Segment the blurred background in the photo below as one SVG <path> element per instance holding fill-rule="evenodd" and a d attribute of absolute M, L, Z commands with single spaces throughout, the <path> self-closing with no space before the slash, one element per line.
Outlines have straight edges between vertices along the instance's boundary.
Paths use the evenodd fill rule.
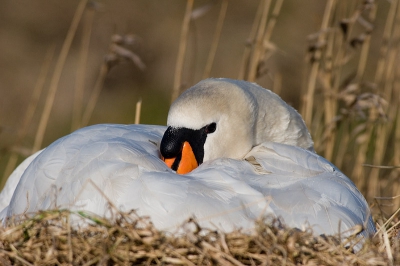
<path fill-rule="evenodd" d="M 165 124 L 174 78 L 174 72 L 179 46 L 181 27 L 186 5 L 184 0 L 162 1 L 140 0 L 94 2 L 95 13 L 93 18 L 85 81 L 85 92 L 89 93 L 93 88 L 99 72 L 101 64 L 109 49 L 113 35 L 134 35 L 136 39 L 130 49 L 138 55 L 146 65 L 146 69 L 142 71 L 132 63 L 128 61 L 113 67 L 107 75 L 104 86 L 92 118 L 90 124 L 109 122 L 120 123 L 131 123 L 134 116 L 136 100 L 143 99 L 142 123 Z M 47 52 L 54 47 L 55 50 L 46 82 L 49 83 L 57 59 L 78 5 L 79 1 L 54 2 L 35 0 L 28 3 L 24 1 L 3 1 L 0 13 L 1 51 L 0 56 L 1 78 L 0 100 L 1 124 L 2 128 L 1 143 L 12 141 L 24 114 L 24 106 L 28 105 L 34 87 L 39 77 Z M 297 104 L 301 83 L 302 70 L 307 44 L 307 36 L 319 29 L 325 3 L 317 0 L 302 3 L 285 0 L 272 40 L 280 48 L 269 63 L 268 70 L 273 73 L 277 72 L 286 72 L 283 80 L 284 98 Z M 211 76 L 237 78 L 244 50 L 258 6 L 258 1 L 229 1 L 229 4 Z M 192 22 L 189 35 L 184 77 L 182 83 L 188 88 L 202 79 L 204 67 L 212 40 L 221 2 L 215 1 L 196 1 L 194 8 L 210 5 L 206 13 Z M 54 135 L 45 144 L 52 142 L 61 132 L 54 132 L 70 127 L 78 62 L 83 32 L 85 13 L 76 33 L 63 70 L 46 135 Z M 266 77 L 260 83 L 269 88 L 273 79 Z M 35 133 L 34 122 L 31 128 Z"/>
<path fill-rule="evenodd" d="M 35 150 L 46 146 L 55 140 L 82 126 L 101 123 L 131 123 L 135 121 L 136 103 L 141 100 L 140 123 L 165 125 L 174 87 L 182 91 L 206 77 L 223 77 L 247 79 L 273 90 L 302 113 L 316 142 L 317 152 L 331 160 L 357 183 L 372 204 L 377 196 L 395 196 L 399 178 L 397 170 L 367 170 L 361 163 L 395 165 L 398 160 L 396 150 L 398 143 L 396 125 L 398 110 L 389 110 L 390 100 L 398 97 L 400 75 L 395 67 L 386 75 L 385 68 L 378 64 L 397 66 L 399 62 L 398 44 L 399 12 L 398 1 L 285 0 L 281 1 L 195 0 L 190 7 L 190 1 L 181 0 L 47 1 L 43 0 L 27 1 L 1 1 L 0 21 L 0 177 L 7 176 L 14 166 Z M 210 71 L 205 70 L 214 44 L 216 51 Z M 384 88 L 389 75 L 391 87 L 390 94 Z M 388 122 L 391 126 L 380 131 L 375 126 L 385 127 Z M 378 143 L 379 134 L 385 135 L 384 141 Z M 378 78 L 376 73 L 381 68 L 383 72 Z M 189 22 L 185 24 L 185 14 L 189 16 Z M 393 9 L 393 21 L 388 21 Z M 391 202 L 393 209 L 399 204 Z M 188 31 L 182 35 L 186 24 Z"/>

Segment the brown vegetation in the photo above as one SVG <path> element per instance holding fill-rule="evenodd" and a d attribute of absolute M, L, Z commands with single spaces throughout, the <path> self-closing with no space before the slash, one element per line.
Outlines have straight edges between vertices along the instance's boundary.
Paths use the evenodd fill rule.
<path fill-rule="evenodd" d="M 297 264 L 320 265 L 373 265 L 400 264 L 399 256 L 400 156 L 400 11 L 400 1 L 368 1 L 326 0 L 318 32 L 303 37 L 309 42 L 303 66 L 303 82 L 299 82 L 294 95 L 301 95 L 300 110 L 314 138 L 316 151 L 331 161 L 352 179 L 370 203 L 379 230 L 375 244 L 369 242 L 356 256 L 331 238 L 313 238 L 310 234 L 258 223 L 259 236 L 249 236 L 235 232 L 225 235 L 213 232 L 176 237 L 168 236 L 152 228 L 138 229 L 134 221 L 122 214 L 114 226 L 108 225 L 109 221 L 79 230 L 70 228 L 68 211 L 42 212 L 32 219 L 1 229 L 0 264 L 43 265 L 75 262 L 88 265 L 113 263 L 172 264 L 217 264 L 292 265 Z M 131 46 L 139 40 L 137 36 L 113 34 L 107 54 L 91 90 L 85 90 L 85 73 L 96 6 L 81 0 L 60 51 L 57 56 L 53 48 L 49 48 L 24 116 L 12 145 L 3 143 L 1 158 L 4 175 L 3 182 L 21 159 L 42 147 L 59 86 L 59 82 L 73 39 L 78 34 L 82 35 L 78 68 L 75 85 L 72 130 L 89 124 L 106 79 L 112 67 L 130 61 L 139 69 L 145 70 L 146 65 Z M 279 15 L 285 11 L 285 0 L 260 0 L 250 29 L 237 74 L 228 76 L 257 82 L 283 95 L 289 94 L 284 82 L 288 74 L 273 67 L 277 55 L 284 53 L 276 43 L 276 36 L 290 33 L 276 31 Z M 196 20 L 213 10 L 219 9 L 214 27 L 210 49 L 205 62 L 201 77 L 213 76 L 212 67 L 218 59 L 216 52 L 230 47 L 218 48 L 221 42 L 225 18 L 229 15 L 230 1 L 211 2 L 200 5 L 188 0 L 182 25 L 173 83 L 172 100 L 190 83 L 186 78 L 189 67 L 188 51 L 191 29 Z M 56 60 L 47 92 L 41 96 L 51 69 L 52 60 Z M 37 124 L 32 143 L 26 141 L 33 124 Z M 43 108 L 35 120 L 34 115 L 42 102 Z M 292 21 L 293 32 L 302 22 Z M 141 104 L 140 100 L 136 108 L 138 114 Z"/>
<path fill-rule="evenodd" d="M 129 214 L 119 213 L 114 222 L 96 217 L 84 212 L 61 211 L 53 211 L 39 212 L 34 217 L 5 228 L 0 228 L 0 264 L 5 265 L 142 265 L 383 265 L 398 264 L 400 260 L 400 250 L 397 239 L 393 236 L 388 240 L 396 243 L 388 253 L 384 244 L 375 244 L 367 241 L 358 252 L 354 253 L 351 247 L 344 247 L 348 241 L 341 244 L 339 238 L 331 236 L 325 237 L 314 237 L 310 231 L 306 232 L 285 228 L 275 220 L 271 219 L 260 220 L 256 224 L 256 233 L 252 235 L 244 234 L 239 231 L 224 234 L 198 227 L 194 220 L 186 223 L 197 229 L 186 234 L 173 235 L 156 230 L 146 218 L 138 218 L 133 212 Z M 71 216 L 91 221 L 91 225 L 82 227 L 78 230 L 71 226 Z M 352 236 L 351 240 L 356 240 L 357 236 Z"/>

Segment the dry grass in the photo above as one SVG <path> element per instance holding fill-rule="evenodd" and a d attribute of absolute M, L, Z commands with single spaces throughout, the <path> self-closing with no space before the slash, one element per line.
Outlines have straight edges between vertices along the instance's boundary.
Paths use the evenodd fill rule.
<path fill-rule="evenodd" d="M 0 229 L 0 265 L 48 265 L 63 264 L 86 265 L 140 264 L 227 265 L 400 265 L 399 231 L 400 181 L 400 69 L 397 65 L 400 60 L 400 1 L 396 0 L 390 2 L 383 33 L 373 33 L 378 7 L 386 3 L 375 1 L 327 0 L 319 31 L 307 37 L 309 44 L 305 62 L 305 71 L 301 112 L 313 136 L 317 152 L 335 164 L 352 179 L 370 203 L 379 231 L 373 243 L 367 242 L 356 255 L 340 245 L 335 237 L 315 238 L 308 232 L 301 232 L 283 228 L 274 221 L 271 226 L 260 221 L 257 225 L 258 235 L 251 236 L 235 232 L 225 235 L 206 230 L 178 237 L 171 236 L 158 231 L 149 225 L 145 228 L 138 228 L 138 218 L 133 214 L 119 214 L 115 221 L 97 220 L 96 224 L 81 229 L 71 228 L 69 211 L 51 211 L 39 213 L 34 217 Z M 261 0 L 243 53 L 242 64 L 238 66 L 239 78 L 257 82 L 268 74 L 274 82 L 273 89 L 280 92 L 285 73 L 270 73 L 266 67 L 269 59 L 279 50 L 273 42 L 274 31 L 284 0 Z M 144 69 L 145 65 L 137 55 L 127 48 L 136 39 L 131 35 L 114 35 L 107 55 L 85 108 L 82 100 L 84 79 L 83 70 L 85 66 L 93 19 L 93 10 L 85 10 L 87 18 L 83 33 L 81 58 L 78 69 L 73 123 L 72 128 L 88 125 L 107 75 L 113 66 L 124 60 L 132 61 L 138 68 Z M 43 139 L 63 66 L 85 4 L 82 0 L 60 55 L 53 75 L 33 149 L 39 149 Z M 209 11 L 213 6 L 193 9 L 193 0 L 188 0 L 181 31 L 181 36 L 174 80 L 172 98 L 176 98 L 182 88 L 182 73 L 184 69 L 191 23 L 198 16 Z M 31 147 L 23 148 L 21 143 L 30 122 L 46 77 L 51 56 L 49 52 L 17 140 L 12 149 L 5 176 L 15 167 L 18 155 L 26 156 Z M 203 73 L 207 76 L 212 75 L 212 67 L 226 16 L 229 12 L 228 1 L 223 0 L 221 5 L 208 58 Z M 137 105 L 135 121 L 139 123 L 141 104 L 140 100 Z M 372 46 L 375 37 L 381 43 L 377 49 Z"/>
<path fill-rule="evenodd" d="M 47 94 L 46 100 L 37 131 L 34 142 L 32 150 L 34 152 L 40 150 L 48 123 L 51 112 L 61 76 L 65 63 L 67 57 L 74 37 L 78 28 L 81 18 L 85 10 L 87 4 L 87 0 L 82 0 L 78 6 L 71 24 L 59 55 L 51 81 L 49 90 Z"/>
<path fill-rule="evenodd" d="M 185 9 L 185 14 L 182 25 L 179 49 L 177 61 L 175 69 L 174 81 L 171 99 L 171 103 L 178 97 L 181 91 L 182 74 L 185 56 L 188 38 L 188 34 L 191 17 L 192 12 L 193 8 L 194 0 L 187 0 L 186 11 Z"/>
<path fill-rule="evenodd" d="M 239 231 L 224 234 L 214 231 L 200 228 L 194 221 L 188 221 L 192 228 L 197 228 L 184 235 L 173 235 L 156 230 L 147 219 L 137 217 L 134 212 L 130 213 L 119 213 L 113 221 L 98 218 L 87 213 L 79 212 L 72 213 L 66 210 L 38 212 L 35 217 L 26 219 L 5 228 L 0 228 L 0 261 L 2 265 L 144 265 L 395 265 L 400 263 L 400 242 L 393 232 L 388 236 L 387 241 L 391 242 L 390 252 L 382 245 L 370 242 L 366 242 L 361 250 L 356 253 L 352 252 L 352 248 L 344 248 L 337 237 L 313 237 L 311 232 L 305 232 L 285 228 L 278 221 L 271 219 L 265 219 L 256 223 L 256 233 L 252 235 L 244 234 Z M 81 228 L 71 227 L 71 215 L 88 221 L 92 224 Z"/>
<path fill-rule="evenodd" d="M 369 201 L 383 195 L 397 196 L 399 192 L 399 169 L 383 170 L 378 167 L 367 167 L 363 164 L 395 166 L 399 163 L 396 158 L 400 143 L 396 127 L 399 123 L 400 91 L 400 77 L 396 66 L 400 58 L 399 44 L 400 38 L 400 8 L 397 1 L 392 1 L 382 37 L 374 34 L 375 38 L 383 38 L 378 58 L 374 55 L 375 51 L 371 50 L 371 40 L 379 2 L 373 1 L 355 1 L 351 4 L 343 1 L 328 1 L 325 17 L 329 17 L 321 27 L 321 31 L 310 37 L 309 55 L 308 59 L 309 67 L 308 81 L 303 106 L 305 120 L 316 141 L 316 150 L 350 176 Z M 398 200 L 393 200 L 390 208 L 385 208 L 388 213 L 392 213 L 400 206 Z M 375 78 L 367 72 L 367 63 L 370 71 L 375 72 Z"/>
<path fill-rule="evenodd" d="M 18 131 L 16 140 L 14 144 L 14 148 L 11 152 L 9 159 L 3 174 L 3 178 L 1 180 L 1 187 L 4 187 L 5 182 L 12 172 L 16 167 L 19 154 L 24 154 L 21 150 L 21 144 L 27 133 L 29 127 L 32 122 L 33 115 L 37 107 L 40 96 L 44 86 L 45 79 L 47 75 L 50 65 L 51 59 L 54 53 L 54 46 L 47 54 L 38 79 L 34 88 L 30 102 L 25 113 L 24 118 L 22 125 Z M 32 151 L 28 151 L 26 155 L 30 155 Z"/>

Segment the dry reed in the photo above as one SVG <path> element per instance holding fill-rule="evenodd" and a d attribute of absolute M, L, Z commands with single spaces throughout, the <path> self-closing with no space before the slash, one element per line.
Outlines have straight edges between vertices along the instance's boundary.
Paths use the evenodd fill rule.
<path fill-rule="evenodd" d="M 139 124 L 140 122 L 141 108 L 142 104 L 142 100 L 141 99 L 136 103 L 135 114 L 135 119 L 134 124 Z"/>
<path fill-rule="evenodd" d="M 58 85 L 64 65 L 72 43 L 74 37 L 78 28 L 79 23 L 83 14 L 87 4 L 87 0 L 81 0 L 77 8 L 66 37 L 65 39 L 58 58 L 51 81 L 49 92 L 48 90 L 46 101 L 38 127 L 33 146 L 32 152 L 36 152 L 41 148 L 45 132 L 51 112 L 58 87 Z"/>
<path fill-rule="evenodd" d="M 212 43 L 209 53 L 205 68 L 203 75 L 203 78 L 207 78 L 211 76 L 210 75 L 212 67 L 215 57 L 220 38 L 228 6 L 228 0 L 223 0 L 222 2 L 220 11 L 216 26 Z"/>
<path fill-rule="evenodd" d="M 400 263 L 399 239 L 395 236 L 394 232 L 382 231 L 380 237 L 385 238 L 385 243 L 390 243 L 389 248 L 369 241 L 355 254 L 350 248 L 345 248 L 335 236 L 314 237 L 310 231 L 302 231 L 286 228 L 275 219 L 267 218 L 256 222 L 254 235 L 244 234 L 239 230 L 226 234 L 199 227 L 195 220 L 189 220 L 181 228 L 189 226 L 195 230 L 186 230 L 185 234 L 172 234 L 156 230 L 147 218 L 140 218 L 133 212 L 116 214 L 114 220 L 106 220 L 84 212 L 72 212 L 65 210 L 38 212 L 34 217 L 21 220 L 9 226 L 0 228 L 0 261 L 2 265 L 58 265 L 62 264 L 77 265 L 361 265 L 394 265 Z M 88 222 L 85 227 L 71 226 L 71 216 Z"/>
<path fill-rule="evenodd" d="M 398 0 L 390 1 L 378 58 L 373 57 L 372 34 L 378 6 L 386 3 L 374 1 L 357 1 L 327 0 L 319 32 L 309 36 L 309 42 L 302 113 L 315 141 L 316 150 L 343 170 L 354 182 L 372 204 L 372 210 L 379 229 L 374 243 L 368 242 L 359 253 L 354 254 L 340 245 L 334 237 L 314 238 L 310 232 L 302 232 L 262 223 L 257 224 L 258 235 L 250 236 L 236 232 L 225 234 L 205 230 L 192 234 L 176 237 L 158 231 L 149 225 L 145 228 L 137 228 L 139 218 L 132 219 L 131 215 L 122 214 L 114 221 L 97 220 L 89 215 L 80 213 L 99 223 L 79 230 L 70 226 L 70 211 L 51 211 L 38 213 L 36 218 L 29 218 L 17 224 L 0 229 L 0 263 L 4 265 L 66 264 L 85 265 L 141 264 L 224 265 L 393 265 L 400 264 L 399 249 L 400 165 L 400 69 L 396 64 L 400 57 L 400 4 Z M 273 43 L 273 31 L 284 0 L 261 0 L 244 51 L 238 78 L 256 81 L 263 75 L 261 68 L 276 49 Z M 113 35 L 110 51 L 100 69 L 100 73 L 80 121 L 79 117 L 84 76 L 77 77 L 77 94 L 73 128 L 88 124 L 98 100 L 105 78 L 111 67 L 123 60 L 131 60 L 139 69 L 144 69 L 145 65 L 138 56 L 125 47 L 133 40 L 128 36 Z M 63 65 L 86 2 L 81 1 L 57 62 L 33 150 L 37 150 L 41 145 L 56 92 Z M 180 91 L 190 23 L 193 12 L 193 0 L 188 0 L 182 27 L 172 98 L 176 98 Z M 228 1 L 223 1 L 204 73 L 210 75 L 226 13 Z M 82 54 L 80 67 L 84 68 L 90 32 L 88 27 L 83 33 L 87 37 L 82 45 Z M 283 90 L 281 83 L 286 73 L 276 73 L 273 78 L 275 92 Z M 141 104 L 137 103 L 135 122 L 139 122 Z M 10 164 L 15 165 L 17 155 L 11 155 Z M 371 80 L 371 67 L 376 75 Z M 13 150 L 19 148 L 18 140 Z M 30 102 L 33 107 L 37 99 Z"/>
<path fill-rule="evenodd" d="M 82 111 L 83 107 L 84 93 L 86 73 L 87 63 L 89 51 L 90 43 L 90 39 L 92 31 L 93 23 L 95 12 L 95 8 L 87 8 L 84 19 L 80 52 L 80 56 L 76 74 L 76 78 L 75 89 L 73 110 L 71 127 L 71 131 L 75 131 L 81 127 Z"/>
<path fill-rule="evenodd" d="M 38 79 L 34 87 L 31 98 L 25 113 L 24 119 L 22 123 L 20 128 L 18 129 L 17 138 L 14 144 L 9 158 L 0 183 L 0 187 L 3 187 L 8 177 L 12 172 L 15 169 L 19 155 L 29 156 L 32 153 L 28 152 L 22 152 L 24 149 L 20 146 L 26 136 L 28 129 L 32 122 L 33 116 L 37 108 L 38 102 L 44 86 L 46 78 L 47 77 L 51 62 L 54 55 L 54 46 L 49 49 L 46 55 L 39 74 Z"/>
<path fill-rule="evenodd" d="M 86 108 L 82 116 L 81 127 L 87 126 L 88 125 L 98 100 L 106 78 L 111 68 L 123 61 L 126 60 L 130 61 L 141 70 L 143 71 L 146 67 L 139 56 L 137 55 L 127 47 L 133 44 L 136 40 L 135 36 L 129 35 L 125 35 L 123 36 L 116 34 L 111 37 L 111 43 L 109 49 L 109 53 L 105 57 L 104 61 L 100 67 L 99 74 L 93 89 L 86 105 Z"/>
<path fill-rule="evenodd" d="M 400 17 L 400 9 L 397 1 L 391 2 L 382 38 L 379 58 L 374 57 L 374 52 L 371 48 L 372 36 L 378 6 L 383 2 L 371 1 L 355 1 L 351 2 L 339 1 L 327 1 L 324 15 L 320 31 L 309 37 L 311 42 L 309 47 L 307 84 L 305 101 L 302 108 L 303 116 L 315 140 L 315 149 L 322 155 L 335 164 L 351 177 L 357 186 L 371 203 L 375 197 L 383 195 L 389 196 L 398 194 L 399 182 L 394 180 L 396 175 L 399 179 L 399 170 L 395 168 L 383 171 L 379 168 L 365 168 L 364 164 L 395 166 L 395 156 L 399 141 L 394 138 L 396 127 L 399 121 L 399 114 L 400 98 L 393 95 L 399 95 L 400 88 L 395 66 L 399 59 Z M 391 214 L 400 206 L 398 201 L 393 201 L 393 205 L 384 208 Z M 367 70 L 376 72 L 374 80 L 370 75 L 366 75 Z M 396 187 L 397 191 L 392 190 L 392 185 Z"/>
<path fill-rule="evenodd" d="M 175 70 L 174 81 L 172 93 L 171 98 L 171 103 L 177 98 L 180 93 L 181 89 L 182 75 L 183 68 L 187 45 L 189 28 L 193 8 L 194 0 L 187 0 L 187 3 L 184 17 L 182 25 L 178 55 Z"/>

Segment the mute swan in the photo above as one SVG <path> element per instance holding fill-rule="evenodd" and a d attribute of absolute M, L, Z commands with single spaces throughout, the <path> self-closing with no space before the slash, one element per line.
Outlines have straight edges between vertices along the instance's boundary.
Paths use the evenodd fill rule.
<path fill-rule="evenodd" d="M 20 179 L 17 186 L 7 188 L 15 191 L 2 213 L 3 217 L 57 207 L 88 210 L 99 215 L 107 215 L 107 199 L 123 210 L 137 209 L 139 215 L 150 216 L 156 228 L 173 231 L 187 218 L 195 216 L 202 226 L 228 231 L 238 228 L 250 231 L 256 219 L 263 215 L 272 214 L 281 219 L 289 226 L 301 229 L 311 226 L 316 234 L 335 234 L 346 231 L 358 224 L 364 226 L 361 235 L 366 237 L 374 233 L 375 229 L 367 202 L 351 181 L 329 162 L 314 152 L 312 139 L 300 115 L 277 95 L 253 83 L 228 79 L 207 79 L 187 90 L 172 104 L 168 116 L 168 127 L 144 125 L 97 125 L 84 128 L 58 140 L 42 151 L 28 158 L 23 164 L 26 170 L 19 168 L 12 176 L 13 182 Z M 186 175 L 177 174 L 174 169 Z"/>

